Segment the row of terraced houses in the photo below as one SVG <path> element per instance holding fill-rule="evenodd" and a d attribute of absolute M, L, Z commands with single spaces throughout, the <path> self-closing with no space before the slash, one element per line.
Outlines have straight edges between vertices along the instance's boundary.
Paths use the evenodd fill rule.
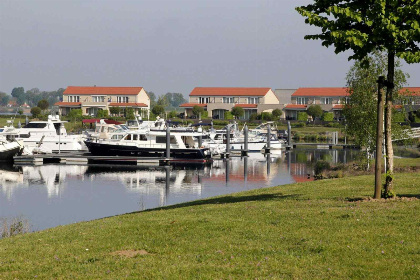
<path fill-rule="evenodd" d="M 281 89 L 261 88 L 229 87 L 196 87 L 190 93 L 189 102 L 179 106 L 184 109 L 186 118 L 193 115 L 192 110 L 194 106 L 200 106 L 208 112 L 208 116 L 217 119 L 224 119 L 225 112 L 231 111 L 233 107 L 242 107 L 246 113 L 241 118 L 246 120 L 254 113 L 270 112 L 276 109 L 280 109 L 284 112 L 282 119 L 296 119 L 298 111 L 306 111 L 309 105 L 318 104 L 326 112 L 333 112 L 335 119 L 340 119 L 343 107 L 350 96 L 346 87 L 316 88 Z M 136 114 L 146 116 L 150 109 L 150 99 L 143 87 L 86 87 L 70 86 L 63 92 L 63 101 L 55 103 L 61 115 L 67 115 L 73 108 L 82 109 L 83 115 L 95 115 L 99 109 L 107 110 L 111 107 L 133 108 Z M 410 105 L 411 110 L 417 110 L 420 106 L 420 87 L 408 87 L 401 90 L 407 97 L 404 103 Z"/>

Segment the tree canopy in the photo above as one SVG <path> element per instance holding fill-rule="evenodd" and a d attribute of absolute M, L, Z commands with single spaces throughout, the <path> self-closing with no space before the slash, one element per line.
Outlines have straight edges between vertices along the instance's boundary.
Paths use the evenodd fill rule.
<path fill-rule="evenodd" d="M 195 105 L 192 109 L 192 113 L 196 116 L 198 116 L 204 112 L 204 109 L 202 107 Z"/>
<path fill-rule="evenodd" d="M 49 108 L 49 102 L 47 100 L 43 99 L 39 101 L 37 105 L 37 108 L 38 106 L 41 110 L 45 110 Z"/>
<path fill-rule="evenodd" d="M 164 106 L 160 105 L 155 105 L 152 109 L 152 113 L 157 116 L 161 115 L 159 116 L 161 116 L 165 113 L 165 109 Z"/>
<path fill-rule="evenodd" d="M 236 117 L 237 118 L 238 118 L 244 115 L 245 112 L 243 108 L 241 107 L 233 107 L 231 111 L 232 115 Z"/>
<path fill-rule="evenodd" d="M 352 50 L 353 54 L 348 58 L 361 61 L 367 56 L 374 51 L 391 51 L 398 57 L 402 58 L 408 63 L 416 63 L 420 62 L 420 48 L 418 44 L 420 40 L 420 0 L 379 0 L 371 1 L 349 0 L 315 0 L 313 4 L 295 8 L 299 13 L 306 18 L 305 22 L 322 28 L 322 33 L 313 35 L 306 35 L 304 39 L 318 39 L 322 40 L 322 45 L 327 47 L 334 46 L 336 53 Z M 364 61 L 363 67 L 369 61 Z"/>
<path fill-rule="evenodd" d="M 320 105 L 310 105 L 307 110 L 308 115 L 312 116 L 314 118 L 318 118 L 322 117 L 323 113 L 323 111 Z"/>

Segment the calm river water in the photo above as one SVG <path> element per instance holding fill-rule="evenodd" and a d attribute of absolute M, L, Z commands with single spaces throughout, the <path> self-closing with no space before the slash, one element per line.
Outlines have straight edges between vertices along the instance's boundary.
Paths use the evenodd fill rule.
<path fill-rule="evenodd" d="M 234 157 L 228 160 L 216 160 L 209 165 L 190 167 L 177 167 L 143 168 L 135 166 L 85 165 L 58 165 L 24 166 L 0 165 L 0 219 L 13 219 L 18 217 L 27 220 L 34 231 L 77 222 L 89 220 L 189 201 L 247 190 L 274 186 L 304 181 L 313 180 L 313 165 L 317 160 L 322 159 L 335 163 L 349 161 L 359 155 L 357 150 L 294 150 L 276 155 L 271 155 L 269 159 L 262 154 L 252 154 L 247 158 Z"/>

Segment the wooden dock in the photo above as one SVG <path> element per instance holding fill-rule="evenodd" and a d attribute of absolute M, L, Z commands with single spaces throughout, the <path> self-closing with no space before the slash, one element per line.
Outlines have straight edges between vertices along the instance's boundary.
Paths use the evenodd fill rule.
<path fill-rule="evenodd" d="M 286 146 L 286 150 L 295 149 L 299 146 L 308 146 L 315 147 L 318 149 L 356 149 L 360 148 L 356 145 L 352 144 L 341 144 L 323 143 L 293 143 L 291 144 Z"/>
<path fill-rule="evenodd" d="M 101 164 L 113 164 L 128 165 L 147 166 L 151 167 L 154 166 L 177 165 L 204 164 L 212 161 L 209 159 L 189 159 L 169 158 L 159 157 L 161 158 L 153 157 L 147 158 L 143 157 L 115 156 L 94 156 L 89 153 L 62 153 L 58 154 L 46 154 L 28 155 L 14 156 L 14 165 L 40 165 L 48 163 L 56 163 L 72 165 Z"/>

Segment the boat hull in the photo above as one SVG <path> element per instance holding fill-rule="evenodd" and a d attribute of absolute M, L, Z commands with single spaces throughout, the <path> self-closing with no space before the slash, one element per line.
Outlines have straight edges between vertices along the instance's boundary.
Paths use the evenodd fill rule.
<path fill-rule="evenodd" d="M 147 157 L 152 157 L 161 158 L 166 156 L 166 148 L 158 148 L 142 147 L 104 143 L 88 141 L 85 141 L 86 146 L 91 154 L 97 156 L 124 156 Z M 203 159 L 208 158 L 207 154 L 208 148 L 192 149 L 180 149 L 176 148 L 170 150 L 170 158 L 189 159 Z"/>
<path fill-rule="evenodd" d="M 0 145 L 0 161 L 12 161 L 14 156 L 18 154 L 21 150 L 21 146 L 16 143 L 16 145 L 13 145 L 13 143 L 10 143 L 6 144 Z"/>

